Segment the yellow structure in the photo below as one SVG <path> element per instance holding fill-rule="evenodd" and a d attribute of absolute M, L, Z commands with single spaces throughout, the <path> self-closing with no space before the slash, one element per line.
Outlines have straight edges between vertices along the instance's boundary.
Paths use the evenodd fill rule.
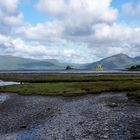
<path fill-rule="evenodd" d="M 103 71 L 104 69 L 103 65 L 102 64 L 98 64 L 96 68 L 96 71 Z"/>

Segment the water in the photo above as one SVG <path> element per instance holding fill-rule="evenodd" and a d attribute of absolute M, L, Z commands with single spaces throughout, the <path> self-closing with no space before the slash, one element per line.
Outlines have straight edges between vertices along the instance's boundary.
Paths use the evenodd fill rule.
<path fill-rule="evenodd" d="M 0 80 L 0 86 L 15 85 L 20 84 L 19 82 L 14 82 L 4 81 Z"/>
<path fill-rule="evenodd" d="M 129 71 L 115 70 L 110 70 L 100 71 L 86 70 L 12 70 L 2 71 L 1 69 L 0 73 L 49 73 L 47 74 L 52 73 L 52 74 L 55 73 L 53 74 L 59 73 L 57 74 L 61 74 L 65 73 L 63 74 L 72 73 L 78 73 L 93 74 L 113 74 L 111 73 L 116 74 L 124 74 L 122 73 L 126 74 L 130 74 L 132 73 L 136 74 L 134 73 L 138 74 L 136 73 L 140 74 L 140 72 L 138 71 Z"/>

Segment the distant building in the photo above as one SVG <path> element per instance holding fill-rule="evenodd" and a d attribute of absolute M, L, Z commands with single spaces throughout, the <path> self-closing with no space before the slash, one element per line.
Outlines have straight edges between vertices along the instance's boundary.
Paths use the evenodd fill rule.
<path fill-rule="evenodd" d="M 97 71 L 103 71 L 104 69 L 103 65 L 102 64 L 98 64 L 96 68 Z"/>

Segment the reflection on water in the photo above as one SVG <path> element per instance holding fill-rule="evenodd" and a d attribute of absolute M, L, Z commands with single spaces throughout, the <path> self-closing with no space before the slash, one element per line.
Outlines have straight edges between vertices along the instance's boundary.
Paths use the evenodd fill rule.
<path fill-rule="evenodd" d="M 53 74 L 57 73 L 61 74 L 65 73 L 63 74 L 68 73 L 82 73 L 89 74 L 87 73 L 92 74 L 98 74 L 111 73 L 115 73 L 113 74 L 117 73 L 115 74 L 119 73 L 123 73 L 121 74 L 126 73 L 124 74 L 135 73 L 133 74 L 138 73 L 140 73 L 139 71 L 131 71 L 117 70 L 108 70 L 100 71 L 86 70 L 10 70 L 4 71 L 0 70 L 0 73 L 55 73 Z"/>
<path fill-rule="evenodd" d="M 0 80 L 0 86 L 15 85 L 20 84 L 19 82 L 15 82 L 3 81 Z"/>

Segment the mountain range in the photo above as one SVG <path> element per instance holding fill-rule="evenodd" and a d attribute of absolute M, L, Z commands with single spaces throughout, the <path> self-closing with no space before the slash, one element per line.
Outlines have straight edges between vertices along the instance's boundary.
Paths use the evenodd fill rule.
<path fill-rule="evenodd" d="M 87 64 L 78 64 L 62 63 L 54 59 L 38 60 L 28 58 L 24 58 L 7 55 L 0 55 L 0 70 L 62 70 L 69 66 L 79 69 L 92 69 L 96 68 L 97 65 L 102 64 L 105 69 L 124 69 L 129 67 L 133 65 L 139 65 L 140 63 L 140 56 L 134 58 L 127 56 L 129 55 L 123 54 L 122 53 L 120 54 L 114 55 L 103 59 L 99 61 Z"/>
<path fill-rule="evenodd" d="M 105 69 L 124 69 L 129 67 L 133 65 L 139 65 L 140 63 L 140 55 L 139 57 L 135 57 L 133 58 L 128 56 L 128 55 L 122 53 L 108 57 L 96 62 L 91 63 L 91 64 L 86 65 L 86 68 L 91 69 L 91 68 L 95 68 L 98 64 L 102 64 Z"/>
<path fill-rule="evenodd" d="M 0 70 L 61 70 L 65 69 L 68 65 L 72 67 L 81 68 L 81 66 L 84 66 L 80 64 L 78 64 L 62 63 L 58 61 L 55 59 L 51 59 L 39 60 L 27 58 L 18 57 L 7 55 L 0 55 Z"/>

